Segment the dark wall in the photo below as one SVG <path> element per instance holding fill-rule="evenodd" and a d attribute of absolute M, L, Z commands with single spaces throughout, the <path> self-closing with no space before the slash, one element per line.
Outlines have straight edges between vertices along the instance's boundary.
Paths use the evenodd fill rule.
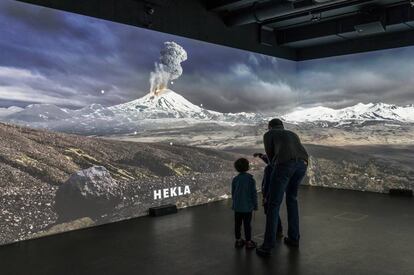
<path fill-rule="evenodd" d="M 203 5 L 202 1 L 188 0 L 179 0 L 173 1 L 161 0 L 151 1 L 129 0 L 90 0 L 86 1 L 72 0 L 24 0 L 21 2 L 26 2 L 85 15 L 150 29 L 222 45 L 289 59 L 296 59 L 295 51 L 291 49 L 280 47 L 271 47 L 260 44 L 258 26 L 254 24 L 236 28 L 227 28 L 217 14 L 208 11 Z M 151 7 L 153 10 L 153 15 L 148 11 Z"/>

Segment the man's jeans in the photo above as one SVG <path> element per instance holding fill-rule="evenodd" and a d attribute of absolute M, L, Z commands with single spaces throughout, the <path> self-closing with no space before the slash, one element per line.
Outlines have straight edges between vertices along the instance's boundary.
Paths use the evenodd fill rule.
<path fill-rule="evenodd" d="M 269 188 L 268 201 L 268 207 L 266 217 L 266 227 L 265 236 L 263 244 L 263 249 L 270 249 L 275 246 L 276 238 L 276 230 L 279 222 L 279 212 L 282 201 L 283 201 L 284 193 L 286 193 L 286 201 L 288 217 L 288 238 L 295 241 L 299 241 L 300 236 L 299 231 L 299 218 L 297 198 L 298 188 L 301 182 L 306 174 L 307 166 L 303 160 L 293 160 L 285 163 L 279 164 L 273 169 Z"/>

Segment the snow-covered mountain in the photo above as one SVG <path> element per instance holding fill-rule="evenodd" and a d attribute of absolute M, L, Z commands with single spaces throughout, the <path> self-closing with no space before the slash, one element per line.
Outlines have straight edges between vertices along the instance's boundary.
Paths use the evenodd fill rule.
<path fill-rule="evenodd" d="M 64 109 L 54 105 L 46 104 L 37 104 L 29 105 L 24 109 L 12 107 L 5 109 L 4 113 L 10 113 L 5 116 L 0 116 L 0 120 L 37 128 L 44 128 L 59 131 L 89 135 L 102 135 L 127 134 L 149 130 L 166 129 L 181 127 L 187 127 L 197 124 L 207 123 L 226 124 L 230 126 L 237 124 L 244 124 L 255 125 L 266 122 L 269 118 L 257 113 L 222 113 L 206 109 L 192 103 L 174 91 L 166 89 L 158 95 L 148 94 L 138 99 L 125 103 L 109 107 L 105 107 L 99 104 L 93 104 L 77 110 Z M 342 109 L 333 109 L 325 107 L 301 108 L 282 116 L 283 121 L 296 124 L 305 123 L 321 123 L 326 126 L 335 126 L 361 124 L 365 122 L 406 123 L 414 123 L 414 105 L 409 105 L 404 107 L 381 103 L 360 104 Z"/>
<path fill-rule="evenodd" d="M 148 94 L 141 98 L 122 104 L 107 108 L 118 115 L 126 115 L 132 119 L 152 119 L 171 118 L 184 119 L 207 120 L 233 122 L 247 123 L 252 122 L 256 122 L 263 119 L 262 115 L 254 113 L 222 113 L 205 109 L 192 103 L 179 94 L 166 88 L 160 95 Z"/>
<path fill-rule="evenodd" d="M 61 108 L 55 105 L 49 104 L 33 104 L 28 106 L 24 109 L 20 111 L 11 114 L 7 116 L 8 119 L 13 120 L 23 121 L 30 122 L 41 122 L 59 120 L 65 119 L 71 117 L 71 114 L 69 110 Z"/>
<path fill-rule="evenodd" d="M 209 119 L 220 116 L 221 113 L 204 109 L 192 103 L 174 91 L 167 89 L 158 95 L 148 94 L 141 98 L 129 102 L 107 108 L 117 114 L 127 115 L 134 118 L 141 119 L 145 118 L 149 119 L 170 118 L 184 118 L 205 119 Z"/>
<path fill-rule="evenodd" d="M 12 107 L 4 108 L 0 108 L 0 117 L 3 117 L 11 115 L 11 114 L 19 112 L 23 110 L 23 108 L 14 106 L 10 106 Z"/>
<path fill-rule="evenodd" d="M 78 110 L 71 110 L 48 104 L 38 104 L 30 105 L 24 109 L 7 116 L 2 119 L 6 121 L 36 128 L 45 128 L 53 130 L 75 133 L 88 134 L 114 134 L 127 133 L 160 128 L 183 127 L 199 123 L 212 122 L 238 124 L 236 123 L 247 124 L 256 123 L 265 119 L 261 114 L 251 113 L 222 113 L 205 109 L 192 103 L 174 91 L 166 89 L 162 93 L 155 95 L 150 93 L 138 99 L 125 103 L 109 107 L 105 107 L 99 104 L 93 104 Z"/>
<path fill-rule="evenodd" d="M 414 105 L 400 106 L 382 103 L 370 103 L 366 104 L 360 103 L 359 104 L 341 109 L 335 109 L 319 106 L 320 107 L 304 108 L 300 108 L 283 116 L 283 119 L 288 122 L 294 123 L 319 122 L 344 123 L 354 122 L 358 123 L 365 122 L 373 122 L 371 121 L 385 122 L 414 123 Z"/>

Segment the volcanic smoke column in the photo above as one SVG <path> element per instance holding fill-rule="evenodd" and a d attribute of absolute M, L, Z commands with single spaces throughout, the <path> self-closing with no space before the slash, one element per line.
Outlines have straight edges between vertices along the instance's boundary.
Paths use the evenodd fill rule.
<path fill-rule="evenodd" d="M 151 87 L 150 90 L 151 94 L 158 95 L 165 89 L 168 88 L 168 83 L 173 80 L 178 79 L 182 75 L 183 71 L 181 66 L 181 62 L 187 60 L 187 53 L 181 46 L 174 42 L 165 42 L 164 47 L 161 51 L 160 62 L 155 63 L 155 67 L 154 71 L 150 75 L 150 83 Z"/>

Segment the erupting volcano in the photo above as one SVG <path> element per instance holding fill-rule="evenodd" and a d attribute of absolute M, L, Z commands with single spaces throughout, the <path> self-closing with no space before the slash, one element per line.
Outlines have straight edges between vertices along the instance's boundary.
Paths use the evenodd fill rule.
<path fill-rule="evenodd" d="M 187 60 L 187 53 L 181 46 L 174 42 L 164 42 L 164 48 L 161 50 L 160 55 L 159 62 L 155 63 L 155 67 L 154 71 L 150 75 L 150 93 L 156 96 L 161 94 L 168 88 L 168 84 L 173 80 L 178 79 L 182 75 L 183 71 L 181 63 Z"/>

